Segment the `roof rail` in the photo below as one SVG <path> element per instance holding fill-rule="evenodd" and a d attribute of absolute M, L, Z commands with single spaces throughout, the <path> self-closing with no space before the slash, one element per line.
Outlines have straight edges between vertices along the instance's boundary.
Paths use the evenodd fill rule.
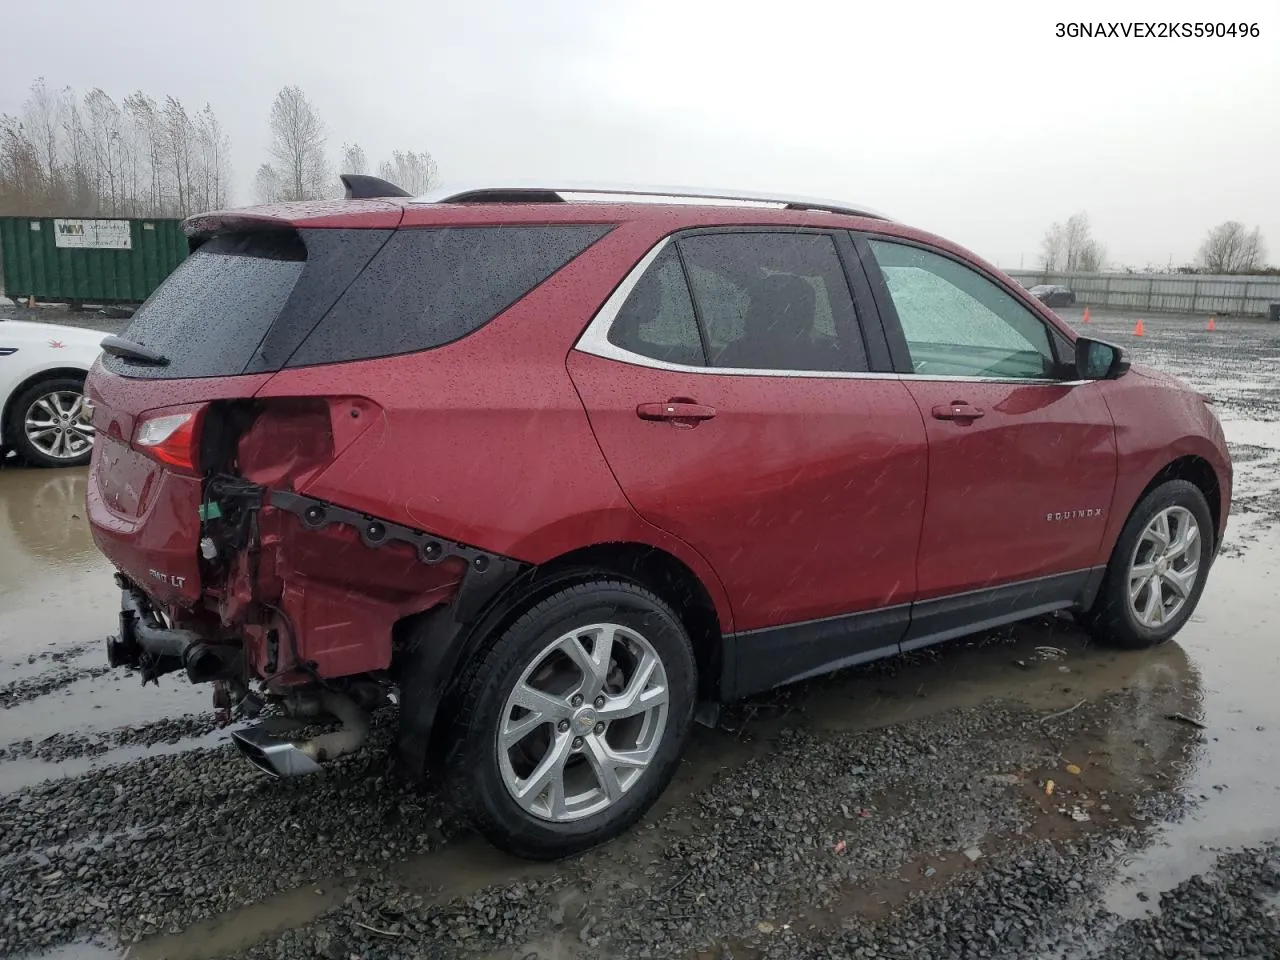
<path fill-rule="evenodd" d="M 412 196 L 409 192 L 383 179 L 367 175 L 346 173 L 339 176 L 344 188 L 346 199 L 371 199 L 391 197 L 408 197 Z"/>
<path fill-rule="evenodd" d="M 553 185 L 534 182 L 509 181 L 504 183 L 460 184 L 439 187 L 413 199 L 411 203 L 542 203 L 567 202 L 565 195 L 591 195 L 595 198 L 604 197 L 737 201 L 747 204 L 764 204 L 777 205 L 785 209 L 820 211 L 885 220 L 890 218 L 865 206 L 815 198 L 756 192 L 667 186 L 647 186 L 599 183 L 564 183 Z"/>

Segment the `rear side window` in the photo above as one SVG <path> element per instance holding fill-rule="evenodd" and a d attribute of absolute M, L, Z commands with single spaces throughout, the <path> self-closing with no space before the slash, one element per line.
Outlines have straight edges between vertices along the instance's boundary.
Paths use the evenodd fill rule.
<path fill-rule="evenodd" d="M 463 227 L 400 230 L 395 233 L 287 362 L 290 367 L 389 356 L 439 347 L 472 333 L 539 285 L 611 229 L 608 225 L 539 225 L 531 226 Z"/>
<path fill-rule="evenodd" d="M 290 296 L 305 268 L 306 248 L 296 232 L 221 235 L 207 242 L 188 257 L 137 311 L 123 337 L 153 349 L 170 359 L 164 367 L 142 367 L 104 353 L 103 365 L 117 374 L 170 379 L 233 375 L 242 373 Z"/>
<path fill-rule="evenodd" d="M 632 291 L 609 329 L 608 339 L 613 345 L 642 356 L 670 363 L 701 366 L 706 362 L 689 291 L 675 247 L 669 244 L 646 271 Z"/>
<path fill-rule="evenodd" d="M 789 371 L 866 371 L 867 363 L 851 292 L 833 239 L 825 234 L 753 232 L 749 233 L 696 235 L 679 240 L 696 308 L 705 332 L 710 366 Z"/>

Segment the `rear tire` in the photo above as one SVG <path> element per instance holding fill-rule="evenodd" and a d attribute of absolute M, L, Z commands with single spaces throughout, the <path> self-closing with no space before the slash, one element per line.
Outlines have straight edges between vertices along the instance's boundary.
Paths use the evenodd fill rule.
<path fill-rule="evenodd" d="M 615 837 L 635 823 L 659 797 L 673 776 L 689 734 L 697 692 L 696 667 L 688 635 L 676 614 L 652 592 L 629 582 L 601 578 L 562 589 L 528 610 L 474 661 L 461 680 L 461 708 L 454 719 L 445 767 L 446 784 L 458 807 L 494 845 L 516 856 L 549 861 L 572 855 Z"/>
<path fill-rule="evenodd" d="M 1205 496 L 1195 485 L 1183 480 L 1170 480 L 1148 493 L 1133 510 L 1121 533 L 1109 563 L 1101 591 L 1087 619 L 1095 640 L 1124 649 L 1143 649 L 1171 639 L 1190 618 L 1201 596 L 1212 560 L 1215 531 Z"/>
<path fill-rule="evenodd" d="M 9 444 L 25 462 L 33 466 L 50 467 L 82 466 L 89 461 L 92 450 L 92 427 L 81 419 L 85 380 L 71 377 L 60 376 L 37 381 L 14 398 L 4 432 Z"/>

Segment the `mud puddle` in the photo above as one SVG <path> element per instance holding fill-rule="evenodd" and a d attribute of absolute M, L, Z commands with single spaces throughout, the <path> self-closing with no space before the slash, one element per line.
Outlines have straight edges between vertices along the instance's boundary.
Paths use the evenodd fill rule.
<path fill-rule="evenodd" d="M 84 515 L 86 473 L 84 469 L 40 470 L 0 467 L 0 665 L 25 660 L 30 656 L 55 651 L 107 635 L 113 628 L 112 613 L 118 606 L 118 591 L 112 580 L 112 569 L 93 544 Z"/>
<path fill-rule="evenodd" d="M 1275 451 L 1280 451 L 1280 421 L 1269 421 L 1245 418 L 1238 418 L 1227 414 L 1222 417 L 1223 431 L 1229 443 Z"/>
<path fill-rule="evenodd" d="M 85 733 L 144 723 L 198 711 L 207 713 L 211 710 L 210 687 L 200 688 L 174 676 L 160 677 L 158 684 L 148 685 L 144 691 L 137 676 L 123 671 L 111 671 L 99 676 L 85 676 L 0 712 L 0 740 L 13 741 L 25 739 L 40 740 L 58 733 Z"/>
<path fill-rule="evenodd" d="M 79 777 L 96 770 L 134 762 L 147 757 L 165 756 L 194 750 L 211 749 L 230 742 L 230 729 L 219 729 L 205 735 L 181 738 L 174 742 L 109 747 L 101 752 L 52 761 L 22 757 L 0 763 L 0 794 L 8 793 L 49 780 Z"/>
<path fill-rule="evenodd" d="M 1162 828 L 1157 843 L 1128 865 L 1108 893 L 1107 906 L 1123 916 L 1149 911 L 1139 894 L 1157 903 L 1157 895 L 1208 867 L 1216 850 L 1280 838 L 1280 766 L 1277 762 L 1280 731 L 1280 598 L 1275 589 L 1275 573 L 1280 570 L 1280 530 L 1273 526 L 1260 533 L 1258 543 L 1241 556 L 1219 559 L 1194 617 L 1177 638 L 1198 669 L 1200 705 L 1194 717 L 1203 723 L 1204 749 L 1188 781 L 1187 790 L 1199 803 L 1185 819 Z"/>
<path fill-rule="evenodd" d="M 112 568 L 95 547 L 83 514 L 87 477 L 86 469 L 38 470 L 9 465 L 0 468 L 0 795 L 49 777 L 77 776 L 96 767 L 135 760 L 147 751 L 136 746 L 91 757 L 79 756 L 53 763 L 23 758 L 29 747 L 54 736 L 75 735 L 91 742 L 122 728 L 198 712 L 208 714 L 210 694 L 175 677 L 161 678 L 160 685 L 141 691 L 136 677 L 106 670 L 104 638 L 114 630 L 120 594 L 112 578 Z M 196 748 L 207 744 L 199 738 L 176 749 Z M 174 744 L 159 744 L 152 752 L 172 752 Z"/>

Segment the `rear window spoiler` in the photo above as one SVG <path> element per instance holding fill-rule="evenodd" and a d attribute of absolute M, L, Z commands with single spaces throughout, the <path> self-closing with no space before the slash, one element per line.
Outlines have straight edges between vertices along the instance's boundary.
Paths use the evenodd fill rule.
<path fill-rule="evenodd" d="M 197 247 L 200 241 L 226 233 L 255 233 L 332 227 L 343 228 L 395 229 L 403 218 L 404 208 L 398 197 L 366 197 L 354 202 L 344 199 L 274 203 L 230 210 L 212 211 L 191 216 L 183 222 L 183 229 L 192 245 Z"/>

